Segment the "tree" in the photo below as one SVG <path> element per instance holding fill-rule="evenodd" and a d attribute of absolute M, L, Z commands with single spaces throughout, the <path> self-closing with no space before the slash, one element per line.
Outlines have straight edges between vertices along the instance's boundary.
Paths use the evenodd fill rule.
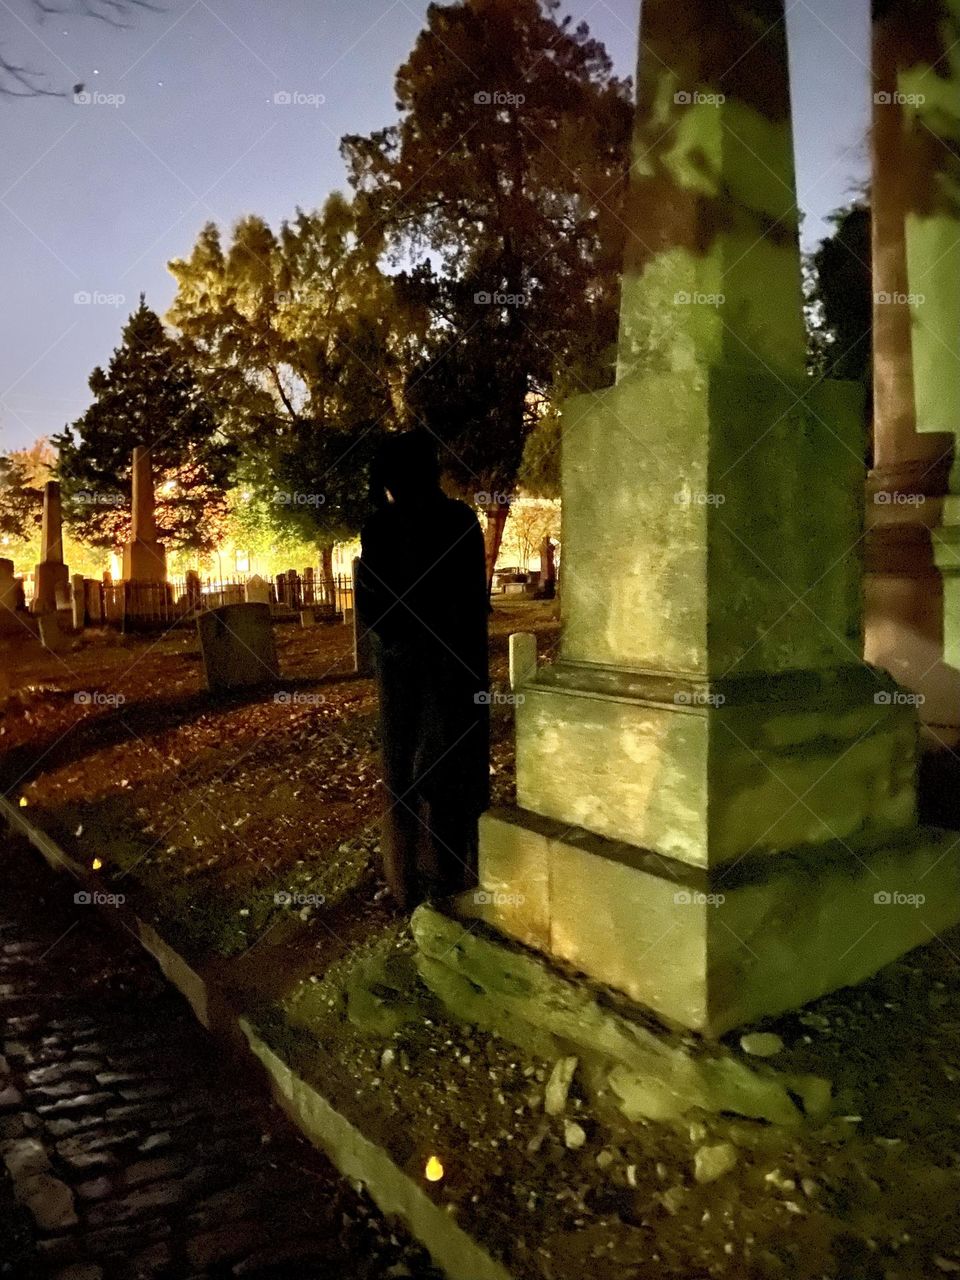
<path fill-rule="evenodd" d="M 873 292 L 871 230 L 871 217 L 868 197 L 863 195 L 828 218 L 834 230 L 805 261 L 806 313 L 809 339 L 808 366 L 817 377 L 856 381 L 864 386 L 866 423 L 872 422 L 872 372 Z"/>
<path fill-rule="evenodd" d="M 219 539 L 226 508 L 225 495 L 232 474 L 233 456 L 177 342 L 167 334 L 160 320 L 141 296 L 139 308 L 129 317 L 107 369 L 95 368 L 88 383 L 95 399 L 81 417 L 54 439 L 59 451 L 57 474 L 61 482 L 66 521 L 77 537 L 93 545 L 114 548 L 130 538 L 130 488 L 132 448 L 137 444 L 150 449 L 157 503 L 158 535 L 173 550 L 208 551 Z"/>
<path fill-rule="evenodd" d="M 148 0 L 30 0 L 29 8 L 37 22 L 43 22 L 46 18 L 72 16 L 98 20 L 112 26 L 124 26 L 126 19 L 141 11 L 162 12 L 161 7 Z M 0 97 L 66 97 L 68 90 L 48 88 L 44 72 L 14 59 L 0 50 Z M 74 94 L 83 90 L 83 84 L 71 86 Z"/>
<path fill-rule="evenodd" d="M 300 211 L 275 234 L 262 218 L 249 215 L 238 222 L 226 249 L 213 223 L 203 230 L 189 258 L 170 262 L 179 289 L 167 317 L 181 332 L 194 371 L 240 454 L 240 483 L 255 496 L 254 510 L 271 503 L 279 528 L 317 542 L 327 562 L 334 541 L 355 535 L 365 514 L 370 461 L 381 432 L 406 424 L 403 384 L 418 343 L 416 310 L 405 302 L 400 284 L 379 269 L 382 240 L 371 230 L 361 234 L 354 205 L 336 192 L 318 212 Z"/>
<path fill-rule="evenodd" d="M 50 478 L 55 457 L 46 438 L 40 438 L 28 449 L 10 451 L 0 456 L 0 555 L 17 559 L 35 559 L 38 551 L 42 517 L 43 485 Z"/>
<path fill-rule="evenodd" d="M 539 417 L 539 397 L 549 396 L 560 371 L 577 366 L 582 347 L 605 348 L 615 340 L 624 227 L 620 214 L 628 165 L 632 113 L 627 84 L 613 77 L 609 57 L 585 27 L 558 16 L 558 0 L 464 0 L 429 7 L 426 27 L 396 78 L 399 122 L 368 136 L 347 136 L 341 145 L 362 207 L 385 229 L 395 261 L 414 262 L 423 289 L 432 285 L 429 348 L 409 387 L 414 414 L 439 438 L 448 481 L 461 491 L 499 497 L 492 504 L 480 500 L 488 515 L 487 571 L 491 572 L 527 434 Z M 587 387 L 601 383 L 607 371 L 590 366 Z"/>

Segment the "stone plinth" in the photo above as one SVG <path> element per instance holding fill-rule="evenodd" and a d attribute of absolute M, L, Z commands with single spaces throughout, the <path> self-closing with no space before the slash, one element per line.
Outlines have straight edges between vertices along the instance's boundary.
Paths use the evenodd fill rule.
<path fill-rule="evenodd" d="M 208 689 L 212 692 L 221 692 L 241 687 L 268 683 L 278 678 L 279 671 L 269 605 L 257 603 L 245 603 L 225 606 L 202 613 L 196 619 Z"/>
<path fill-rule="evenodd" d="M 784 10 L 781 0 L 644 0 L 637 125 L 616 386 L 568 405 L 563 414 L 563 540 L 562 636 L 559 661 L 521 681 L 516 716 L 518 810 L 483 823 L 479 864 L 486 922 L 622 991 L 668 1018 L 711 1035 L 851 983 L 960 918 L 960 847 L 954 836 L 917 828 L 915 705 L 889 676 L 864 663 L 860 592 L 865 446 L 858 389 L 806 378 Z M 896 911 L 875 893 L 927 898 L 927 910 Z"/>
<path fill-rule="evenodd" d="M 364 676 L 373 676 L 375 668 L 370 631 L 362 625 L 356 606 L 356 587 L 358 580 L 360 557 L 354 557 L 352 563 L 353 605 L 351 612 L 352 619 L 354 667 L 356 674 Z"/>

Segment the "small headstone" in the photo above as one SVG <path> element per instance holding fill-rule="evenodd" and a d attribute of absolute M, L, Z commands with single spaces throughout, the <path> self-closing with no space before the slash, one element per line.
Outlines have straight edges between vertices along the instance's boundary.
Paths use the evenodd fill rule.
<path fill-rule="evenodd" d="M 254 575 L 245 583 L 245 599 L 247 603 L 270 604 L 271 589 L 269 583 L 258 575 Z"/>
<path fill-rule="evenodd" d="M 72 625 L 75 630 L 82 630 L 85 624 L 86 616 L 86 594 L 83 576 L 75 573 L 71 578 L 71 616 Z"/>
<path fill-rule="evenodd" d="M 313 628 L 316 624 L 316 616 L 313 608 L 308 608 L 300 610 L 300 622 L 302 628 Z"/>
<path fill-rule="evenodd" d="M 536 675 L 537 667 L 537 647 L 535 634 L 522 632 L 509 635 L 509 681 L 511 690 L 516 690 Z"/>
<path fill-rule="evenodd" d="M 95 579 L 84 579 L 86 613 L 92 625 L 99 625 L 104 620 L 103 599 L 101 584 Z"/>
<path fill-rule="evenodd" d="M 196 608 L 202 605 L 202 587 L 199 573 L 195 570 L 187 570 L 185 574 L 185 595 L 187 603 L 190 608 Z"/>
<path fill-rule="evenodd" d="M 40 640 L 44 648 L 51 652 L 56 653 L 62 652 L 66 649 L 68 641 L 60 626 L 59 615 L 55 612 L 38 615 Z"/>
<path fill-rule="evenodd" d="M 261 602 L 228 605 L 201 613 L 196 620 L 208 689 L 215 692 L 267 683 L 278 678 L 279 670 L 269 606 Z"/>

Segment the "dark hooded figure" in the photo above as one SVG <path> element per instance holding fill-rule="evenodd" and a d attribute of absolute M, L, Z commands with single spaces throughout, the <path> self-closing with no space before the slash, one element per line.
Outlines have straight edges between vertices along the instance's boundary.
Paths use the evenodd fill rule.
<path fill-rule="evenodd" d="M 489 803 L 489 766 L 487 628 L 488 609 L 483 535 L 475 514 L 464 504 L 446 497 L 440 487 L 437 454 L 429 435 L 415 430 L 386 439 L 373 470 L 373 494 L 380 508 L 364 527 L 356 590 L 359 626 L 371 632 L 379 687 L 385 786 L 388 806 L 384 822 L 384 868 L 390 889 L 403 907 L 409 908 L 425 898 L 444 897 L 476 884 L 478 816 Z"/>

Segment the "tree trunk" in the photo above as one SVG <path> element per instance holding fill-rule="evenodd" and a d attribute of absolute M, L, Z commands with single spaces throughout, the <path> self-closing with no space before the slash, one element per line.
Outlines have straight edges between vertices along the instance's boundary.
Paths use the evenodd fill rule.
<path fill-rule="evenodd" d="M 486 526 L 484 534 L 488 597 L 492 589 L 492 582 L 495 565 L 498 557 L 505 526 L 509 513 L 509 503 L 504 501 L 484 506 L 483 510 L 486 518 Z"/>

